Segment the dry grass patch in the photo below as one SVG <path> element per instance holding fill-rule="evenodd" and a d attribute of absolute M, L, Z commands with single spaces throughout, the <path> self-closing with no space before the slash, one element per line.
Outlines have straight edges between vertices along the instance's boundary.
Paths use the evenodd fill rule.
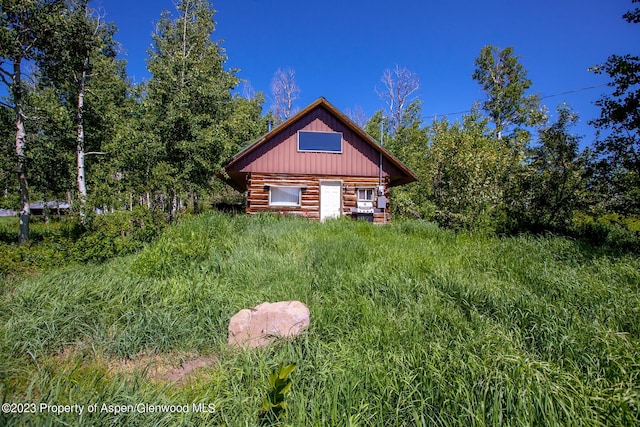
<path fill-rule="evenodd" d="M 167 382 L 181 384 L 186 384 L 197 370 L 209 367 L 217 363 L 218 359 L 212 355 L 202 355 L 191 353 L 172 352 L 163 354 L 141 352 L 132 358 L 115 358 L 87 353 L 88 347 L 86 343 L 78 343 L 67 347 L 55 357 L 59 365 L 63 366 L 80 361 L 86 367 L 104 367 L 109 376 L 123 376 L 131 378 L 137 375 L 147 378 L 153 382 L 158 383 Z"/>
<path fill-rule="evenodd" d="M 121 359 L 113 360 L 108 363 L 108 369 L 110 373 L 116 374 L 133 375 L 137 373 L 142 373 L 152 381 L 157 382 L 186 383 L 195 371 L 214 365 L 218 360 L 212 356 L 205 356 L 194 354 L 175 353 L 163 354 L 145 354 L 143 353 L 131 359 Z"/>

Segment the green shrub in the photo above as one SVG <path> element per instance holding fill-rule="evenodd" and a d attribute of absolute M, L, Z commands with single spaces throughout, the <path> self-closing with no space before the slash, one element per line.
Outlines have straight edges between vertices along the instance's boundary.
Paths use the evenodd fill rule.
<path fill-rule="evenodd" d="M 0 217 L 0 242 L 9 243 L 15 242 L 17 240 L 18 228 L 18 221 L 17 217 Z"/>
<path fill-rule="evenodd" d="M 87 221 L 86 230 L 75 243 L 75 253 L 79 261 L 91 261 L 100 262 L 119 255 L 126 255 L 140 250 L 145 244 L 150 242 L 159 234 L 163 227 L 161 218 L 145 207 L 137 207 L 130 211 L 118 211 L 113 213 L 89 216 Z"/>
<path fill-rule="evenodd" d="M 30 225 L 30 240 L 22 245 L 17 245 L 17 221 L 3 221 L 0 228 L 0 277 L 19 275 L 32 270 L 40 270 L 67 265 L 79 262 L 101 262 L 114 257 L 133 253 L 139 250 L 159 235 L 165 225 L 161 216 L 144 207 L 139 207 L 131 211 L 122 211 L 98 215 L 89 215 L 83 224 L 79 216 L 69 216 L 58 219 L 54 217 L 48 221 L 40 218 L 33 218 Z"/>
<path fill-rule="evenodd" d="M 32 271 L 50 268 L 68 264 L 73 261 L 73 251 L 74 239 L 81 235 L 83 231 L 78 226 L 77 221 L 73 218 L 58 220 L 53 220 L 47 223 L 39 218 L 34 218 L 30 225 L 30 240 L 22 245 L 17 245 L 17 221 L 4 223 L 0 233 L 0 277 L 23 274 Z"/>
<path fill-rule="evenodd" d="M 609 248 L 635 252 L 640 252 L 640 219 L 633 217 L 623 217 L 617 214 L 608 214 L 595 218 L 592 216 L 582 213 L 577 213 L 574 218 L 574 226 L 569 230 L 569 234 L 579 238 L 584 239 L 595 245 L 609 247 Z"/>

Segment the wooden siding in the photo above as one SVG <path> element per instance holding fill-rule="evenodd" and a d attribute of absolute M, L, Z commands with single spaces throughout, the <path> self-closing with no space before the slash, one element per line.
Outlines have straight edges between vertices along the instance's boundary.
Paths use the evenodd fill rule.
<path fill-rule="evenodd" d="M 320 183 L 326 181 L 342 181 L 342 215 L 352 216 L 351 209 L 357 206 L 357 188 L 372 188 L 377 186 L 379 182 L 377 177 L 359 177 L 339 175 L 326 175 L 322 176 L 304 175 L 257 173 L 249 173 L 247 189 L 247 205 L 246 212 L 252 214 L 262 212 L 272 212 L 302 216 L 316 220 L 320 220 Z M 301 196 L 301 206 L 293 207 L 269 206 L 269 190 L 270 186 L 286 186 L 303 188 Z M 391 219 L 387 208 L 384 213 L 374 213 L 374 223 L 388 223 Z M 388 201 L 388 191 L 384 191 Z M 388 183 L 384 182 L 386 189 Z"/>
<path fill-rule="evenodd" d="M 271 139 L 258 147 L 240 159 L 233 165 L 233 171 L 243 173 L 274 173 L 345 176 L 370 176 L 379 177 L 380 150 L 365 141 L 327 109 L 319 106 L 306 115 L 290 124 Z M 325 132 L 340 132 L 343 136 L 343 153 L 299 152 L 297 145 L 297 134 L 298 130 Z M 383 156 L 383 177 L 406 175 L 399 168 Z"/>

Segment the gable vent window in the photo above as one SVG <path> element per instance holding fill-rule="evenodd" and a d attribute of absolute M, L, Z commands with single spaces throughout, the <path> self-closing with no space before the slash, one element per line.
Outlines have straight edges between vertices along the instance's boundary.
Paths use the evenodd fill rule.
<path fill-rule="evenodd" d="M 297 207 L 301 205 L 301 188 L 291 187 L 278 187 L 272 186 L 269 190 L 269 205 L 272 206 Z"/>
<path fill-rule="evenodd" d="M 305 152 L 317 152 L 342 153 L 342 133 L 328 132 L 321 132 L 299 131 L 298 134 L 298 151 Z"/>

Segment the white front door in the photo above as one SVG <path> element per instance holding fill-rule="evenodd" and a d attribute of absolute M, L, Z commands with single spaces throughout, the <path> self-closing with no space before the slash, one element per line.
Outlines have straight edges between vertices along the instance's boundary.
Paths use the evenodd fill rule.
<path fill-rule="evenodd" d="M 320 220 L 324 221 L 327 219 L 340 217 L 342 205 L 341 200 L 341 191 L 342 183 L 334 181 L 335 182 L 321 182 L 320 187 Z"/>

